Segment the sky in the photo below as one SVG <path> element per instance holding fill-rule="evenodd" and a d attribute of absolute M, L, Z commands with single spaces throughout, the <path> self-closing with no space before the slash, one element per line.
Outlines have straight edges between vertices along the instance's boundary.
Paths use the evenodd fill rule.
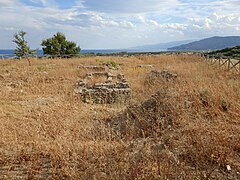
<path fill-rule="evenodd" d="M 13 35 L 21 30 L 27 32 L 26 38 L 31 48 L 41 48 L 41 44 L 42 40 L 50 37 L 57 32 L 61 32 L 65 34 L 68 40 L 74 41 L 83 49 L 108 49 L 125 48 L 149 44 L 163 43 L 167 42 L 184 40 L 199 39 L 214 36 L 225 36 L 240 35 L 240 0 L 165 0 L 0 0 L 0 49 L 10 49 L 16 47 L 12 41 Z"/>

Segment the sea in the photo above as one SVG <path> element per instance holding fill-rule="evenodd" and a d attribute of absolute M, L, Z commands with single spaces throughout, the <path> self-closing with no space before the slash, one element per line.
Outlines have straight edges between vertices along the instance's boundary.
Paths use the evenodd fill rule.
<path fill-rule="evenodd" d="M 101 49 L 103 50 L 99 49 L 84 49 L 79 53 L 83 54 L 87 54 L 91 53 L 98 54 L 96 53 L 104 54 L 108 54 L 124 52 L 143 52 L 140 50 L 135 50 L 127 49 L 129 50 L 123 49 Z M 0 50 L 0 60 L 2 57 L 2 59 L 15 57 L 14 50 Z M 39 56 L 43 55 L 43 51 L 42 50 L 38 50 L 36 54 L 38 56 Z"/>

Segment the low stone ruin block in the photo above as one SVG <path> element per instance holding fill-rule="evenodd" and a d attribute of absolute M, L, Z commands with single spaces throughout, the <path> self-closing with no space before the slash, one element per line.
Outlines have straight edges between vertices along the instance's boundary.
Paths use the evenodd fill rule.
<path fill-rule="evenodd" d="M 82 65 L 78 65 L 80 66 L 77 68 L 90 71 L 98 71 L 96 72 L 102 71 L 106 71 L 106 67 L 102 66 L 98 66 L 84 65 L 80 64 Z"/>
<path fill-rule="evenodd" d="M 175 73 L 171 72 L 167 70 L 160 70 L 162 71 L 158 70 L 152 70 L 149 74 L 149 76 L 156 77 L 160 77 L 164 78 L 168 80 L 173 79 L 173 80 L 177 78 L 178 75 Z"/>
<path fill-rule="evenodd" d="M 147 64 L 143 64 L 141 65 L 137 65 L 136 68 L 153 68 L 153 65 Z"/>
<path fill-rule="evenodd" d="M 131 90 L 128 83 L 126 81 L 123 74 L 112 75 L 111 73 L 105 72 L 90 72 L 92 73 L 87 73 L 86 77 L 82 80 L 81 80 L 77 83 L 77 87 L 75 90 L 75 94 L 81 95 L 80 96 L 83 102 L 88 103 L 106 104 L 123 103 L 129 103 L 131 99 Z M 92 85 L 89 85 L 89 81 L 93 78 L 96 77 L 100 77 L 98 76 L 106 77 L 106 81 L 102 83 L 97 82 Z M 114 78 L 115 82 L 113 80 Z"/>

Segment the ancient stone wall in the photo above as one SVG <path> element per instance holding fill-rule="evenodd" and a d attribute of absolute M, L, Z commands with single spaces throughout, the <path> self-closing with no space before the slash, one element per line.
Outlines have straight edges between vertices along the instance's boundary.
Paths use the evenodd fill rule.
<path fill-rule="evenodd" d="M 78 82 L 77 81 L 77 86 L 75 90 L 75 94 L 80 95 L 81 98 L 83 102 L 88 103 L 106 104 L 123 103 L 125 104 L 130 102 L 131 98 L 131 90 L 129 86 L 129 85 L 125 79 L 123 74 L 113 74 L 109 72 L 100 71 L 96 71 L 94 72 L 88 72 L 84 78 Z M 99 81 L 99 77 L 104 82 L 96 82 L 94 81 Z"/>
<path fill-rule="evenodd" d="M 160 77 L 164 78 L 168 80 L 172 80 L 176 79 L 178 75 L 175 73 L 171 72 L 167 70 L 160 70 L 162 71 L 158 70 L 152 70 L 149 74 L 149 76 L 154 77 Z"/>

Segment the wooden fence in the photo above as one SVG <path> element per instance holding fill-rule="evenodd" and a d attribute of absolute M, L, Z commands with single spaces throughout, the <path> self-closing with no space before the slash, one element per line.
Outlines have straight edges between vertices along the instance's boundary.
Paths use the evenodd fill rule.
<path fill-rule="evenodd" d="M 224 56 L 217 56 L 203 55 L 205 61 L 211 65 L 218 65 L 220 67 L 225 69 L 229 71 L 232 70 L 236 70 L 234 71 L 240 72 L 240 58 L 232 58 Z"/>

